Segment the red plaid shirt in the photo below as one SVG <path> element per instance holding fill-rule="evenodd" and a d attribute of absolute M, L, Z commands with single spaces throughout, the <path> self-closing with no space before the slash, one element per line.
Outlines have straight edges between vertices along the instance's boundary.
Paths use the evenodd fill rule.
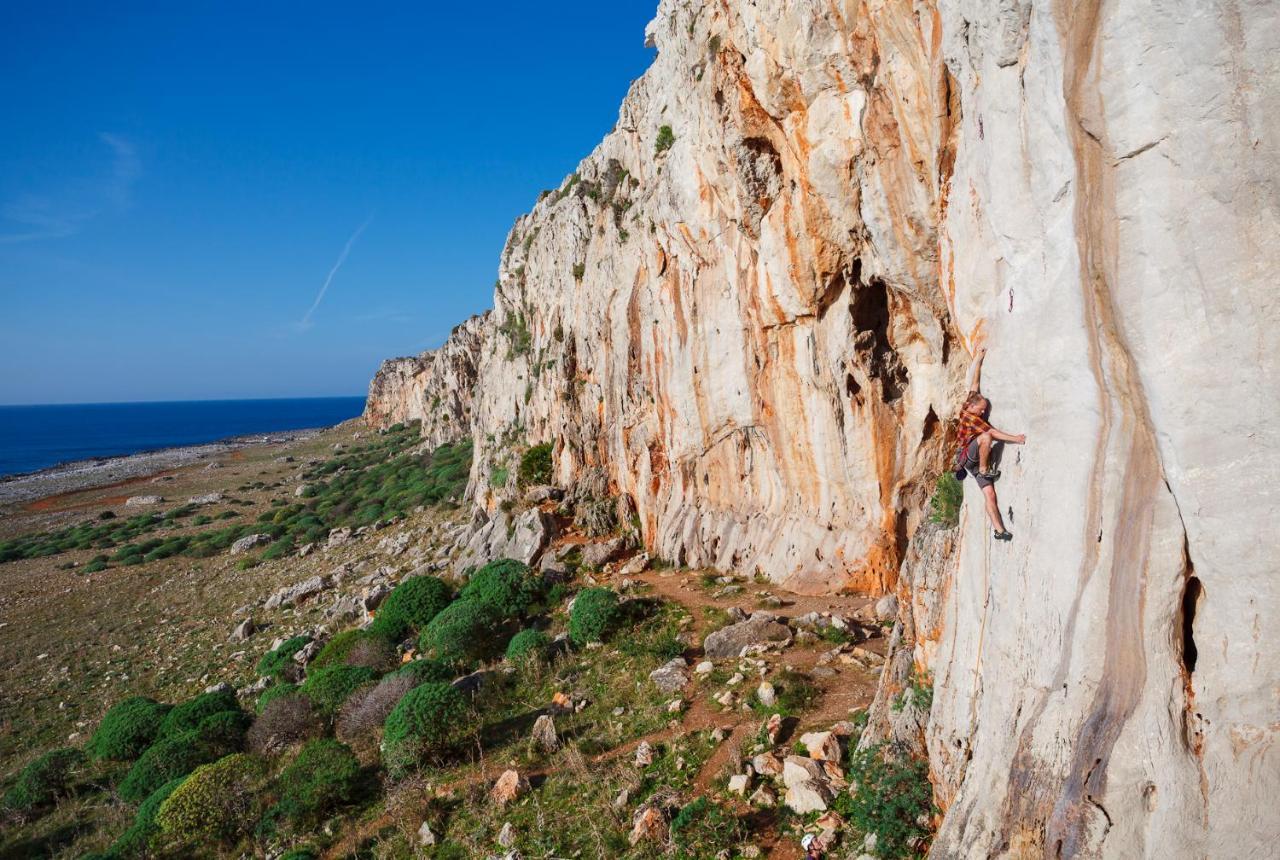
<path fill-rule="evenodd" d="M 958 446 L 957 457 L 965 457 L 969 443 L 978 435 L 990 429 L 991 425 L 980 416 L 967 411 L 962 411 L 957 426 L 957 434 Z"/>

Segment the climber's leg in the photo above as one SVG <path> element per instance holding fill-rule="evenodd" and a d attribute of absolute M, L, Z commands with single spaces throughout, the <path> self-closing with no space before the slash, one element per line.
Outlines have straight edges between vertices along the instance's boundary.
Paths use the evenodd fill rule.
<path fill-rule="evenodd" d="M 993 440 L 990 432 L 983 432 L 975 438 L 978 443 L 978 449 L 979 469 L 982 474 L 990 474 L 989 462 L 991 447 Z"/>
<path fill-rule="evenodd" d="M 997 500 L 995 487 L 991 483 L 981 488 L 983 494 L 985 498 L 986 508 L 987 514 L 998 537 L 1007 534 L 1004 527 Z"/>

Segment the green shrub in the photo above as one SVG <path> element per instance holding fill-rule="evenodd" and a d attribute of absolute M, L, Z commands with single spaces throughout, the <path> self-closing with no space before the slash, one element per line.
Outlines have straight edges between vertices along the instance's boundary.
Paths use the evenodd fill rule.
<path fill-rule="evenodd" d="M 202 741 L 219 749 L 234 750 L 243 746 L 246 733 L 253 720 L 250 715 L 240 710 L 222 711 L 211 714 L 202 720 L 197 728 L 197 732 Z"/>
<path fill-rule="evenodd" d="M 876 835 L 876 855 L 886 860 L 917 856 L 919 841 L 927 838 L 929 830 L 917 821 L 933 815 L 932 792 L 926 763 L 909 757 L 896 755 L 881 743 L 862 750 L 852 750 L 850 756 L 850 781 L 853 791 L 840 793 L 835 800 L 835 809 L 854 827 L 861 832 Z"/>
<path fill-rule="evenodd" d="M 243 741 L 247 716 L 238 711 L 224 711 L 208 714 L 195 729 L 175 735 L 160 738 L 140 756 L 118 787 L 118 794 L 128 802 L 140 803 L 168 781 L 191 773 L 195 768 L 237 751 Z"/>
<path fill-rule="evenodd" d="M 299 692 L 300 687 L 296 684 L 287 682 L 278 682 L 268 687 L 260 694 L 256 703 L 256 710 L 260 715 L 270 703 L 276 699 Z"/>
<path fill-rule="evenodd" d="M 930 520 L 948 528 L 953 527 L 959 523 L 959 513 L 963 498 L 963 489 L 960 482 L 953 473 L 948 471 L 939 476 L 934 493 L 930 501 L 931 512 Z"/>
<path fill-rule="evenodd" d="M 570 614 L 569 631 L 570 638 L 573 643 L 580 646 L 595 641 L 603 641 L 615 628 L 621 619 L 621 610 L 618 604 L 617 594 L 609 588 L 599 587 L 587 589 L 579 593 L 575 600 Z"/>
<path fill-rule="evenodd" d="M 408 676 L 412 678 L 415 684 L 430 682 L 450 682 L 456 675 L 453 669 L 443 661 L 428 659 L 417 659 L 403 665 L 392 674 L 396 676 Z"/>
<path fill-rule="evenodd" d="M 315 656 L 308 667 L 309 672 L 333 666 L 344 665 L 347 657 L 353 647 L 358 643 L 368 637 L 369 633 L 361 629 L 350 629 L 334 635 L 320 650 Z"/>
<path fill-rule="evenodd" d="M 506 619 L 514 619 L 522 617 L 532 605 L 541 598 L 543 590 L 543 581 L 527 565 L 512 559 L 499 559 L 483 566 L 473 573 L 459 595 L 459 601 L 469 601 L 492 610 L 496 616 Z"/>
<path fill-rule="evenodd" d="M 527 628 L 516 634 L 507 645 L 506 658 L 510 661 L 517 661 L 529 658 L 539 658 L 545 653 L 551 641 L 547 634 L 542 631 L 532 628 Z"/>
<path fill-rule="evenodd" d="M 122 700 L 107 711 L 87 745 L 87 751 L 96 758 L 124 761 L 134 760 L 155 740 L 170 706 L 142 696 Z"/>
<path fill-rule="evenodd" d="M 429 576 L 415 576 L 402 581 L 386 598 L 378 610 L 369 632 L 397 643 L 411 633 L 417 633 L 424 627 L 450 603 L 453 596 L 450 587 L 440 578 Z"/>
<path fill-rule="evenodd" d="M 585 274 L 585 263 L 576 263 L 572 265 L 571 273 L 575 281 L 581 281 Z"/>
<path fill-rule="evenodd" d="M 675 137 L 671 126 L 667 125 L 662 125 L 658 132 L 655 143 L 655 153 L 659 154 L 671 148 L 675 141 Z"/>
<path fill-rule="evenodd" d="M 298 849 L 294 849 L 281 856 L 278 860 L 319 860 L 320 855 L 312 849 L 308 848 L 302 848 Z"/>
<path fill-rule="evenodd" d="M 292 659 L 294 655 L 312 640 L 307 636 L 296 636 L 289 639 L 273 650 L 264 655 L 258 663 L 257 670 L 260 675 L 278 678 L 283 675 L 289 675 L 297 670 L 297 663 Z"/>
<path fill-rule="evenodd" d="M 310 673 L 300 689 L 311 701 L 318 711 L 327 715 L 333 715 L 351 694 L 362 685 L 376 680 L 378 674 L 367 667 L 331 666 Z"/>
<path fill-rule="evenodd" d="M 248 829 L 256 818 L 253 814 L 257 791 L 264 779 L 265 767 L 259 759 L 244 753 L 237 753 L 199 767 L 160 804 L 154 821 L 165 837 L 183 845 L 213 842 L 229 842 Z"/>
<path fill-rule="evenodd" d="M 161 804 L 185 781 L 186 777 L 179 777 L 169 781 L 148 796 L 138 808 L 133 824 L 112 844 L 109 854 L 123 857 L 144 856 L 148 854 L 154 840 L 160 831 L 155 822 L 155 818 Z"/>
<path fill-rule="evenodd" d="M 308 741 L 296 757 L 279 776 L 280 798 L 273 811 L 273 815 L 288 819 L 297 824 L 317 822 L 336 808 L 352 800 L 356 793 L 360 775 L 360 763 L 350 747 L 335 740 L 326 738 Z"/>
<path fill-rule="evenodd" d="M 438 660 L 458 668 L 468 668 L 489 656 L 494 645 L 494 633 L 499 620 L 491 608 L 473 601 L 460 599 L 454 602 L 433 619 L 424 629 L 420 638 L 420 651 L 433 653 Z"/>
<path fill-rule="evenodd" d="M 171 737 L 197 728 L 204 718 L 213 714 L 228 711 L 239 711 L 239 706 L 234 693 L 218 691 L 201 694 L 193 699 L 172 708 L 165 716 L 160 726 L 158 737 L 163 738 Z"/>
<path fill-rule="evenodd" d="M 24 767 L 3 797 L 3 807 L 23 813 L 53 802 L 57 798 L 66 794 L 73 787 L 75 779 L 86 762 L 85 756 L 80 750 L 72 748 L 61 748 L 46 752 Z"/>
<path fill-rule="evenodd" d="M 521 486 L 549 484 L 552 479 L 553 460 L 552 455 L 553 445 L 549 442 L 533 446 L 526 450 L 520 460 L 518 471 L 518 478 Z"/>
<path fill-rule="evenodd" d="M 401 774 L 426 756 L 440 752 L 458 737 L 459 727 L 464 724 L 468 709 L 463 695 L 447 683 L 430 682 L 421 685 L 408 692 L 390 713 L 384 725 L 383 746 L 384 763 L 392 774 Z"/>

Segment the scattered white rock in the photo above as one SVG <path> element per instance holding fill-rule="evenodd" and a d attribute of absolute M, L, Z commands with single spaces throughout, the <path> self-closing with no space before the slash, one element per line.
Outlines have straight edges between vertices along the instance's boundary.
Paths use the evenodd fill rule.
<path fill-rule="evenodd" d="M 690 682 L 689 676 L 686 670 L 688 663 L 682 658 L 676 657 L 650 673 L 649 678 L 663 694 L 671 694 L 677 692 Z"/>
<path fill-rule="evenodd" d="M 235 555 L 242 554 L 264 545 L 271 543 L 274 539 L 270 534 L 264 533 L 255 533 L 241 538 L 235 541 L 230 548 L 230 554 Z"/>
<path fill-rule="evenodd" d="M 125 502 L 126 506 L 146 506 L 159 504 L 163 502 L 164 498 L 159 495 L 140 495 L 127 498 Z"/>
<path fill-rule="evenodd" d="M 651 766 L 655 757 L 653 748 L 648 741 L 643 741 L 636 747 L 634 763 L 636 767 L 641 768 Z"/>
<path fill-rule="evenodd" d="M 234 643 L 240 643 L 248 640 L 256 631 L 256 627 L 252 618 L 249 617 L 240 622 L 233 630 L 229 638 L 229 642 Z"/>
<path fill-rule="evenodd" d="M 745 795 L 750 785 L 750 776 L 747 774 L 735 774 L 729 778 L 727 788 L 730 793 L 740 795 Z"/>
<path fill-rule="evenodd" d="M 553 717 L 548 714 L 543 714 L 536 719 L 532 730 L 532 738 L 535 744 L 545 752 L 550 753 L 555 751 L 559 748 L 560 744 Z"/>

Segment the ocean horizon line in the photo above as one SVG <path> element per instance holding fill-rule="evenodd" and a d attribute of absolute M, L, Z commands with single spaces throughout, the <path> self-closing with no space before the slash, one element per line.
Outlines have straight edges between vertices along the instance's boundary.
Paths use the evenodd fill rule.
<path fill-rule="evenodd" d="M 365 399 L 367 394 L 273 397 L 190 398 L 186 399 L 158 400 L 85 401 L 48 402 L 44 403 L 0 403 L 0 409 L 19 408 L 36 408 L 141 405 L 160 405 L 202 403 L 231 403 L 254 402 Z"/>

